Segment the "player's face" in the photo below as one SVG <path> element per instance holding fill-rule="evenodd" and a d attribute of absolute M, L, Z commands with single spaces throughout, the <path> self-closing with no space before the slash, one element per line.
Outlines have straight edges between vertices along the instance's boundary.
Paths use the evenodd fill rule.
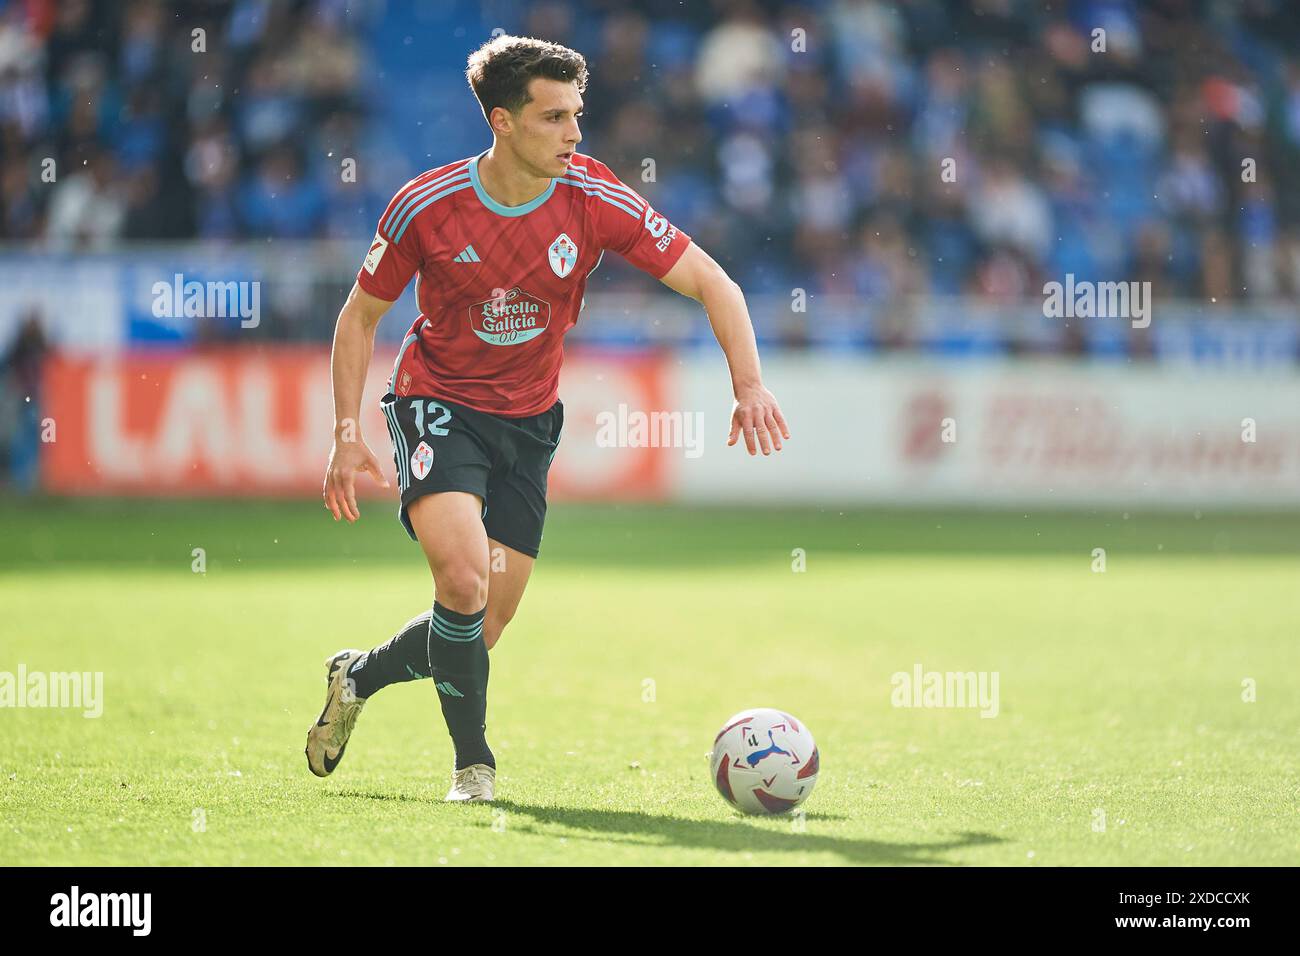
<path fill-rule="evenodd" d="M 539 177 L 555 178 L 565 174 L 578 144 L 583 139 L 577 122 L 584 106 L 575 82 L 566 82 L 536 77 L 529 84 L 531 99 L 520 112 L 515 125 L 515 151 L 521 162 Z"/>

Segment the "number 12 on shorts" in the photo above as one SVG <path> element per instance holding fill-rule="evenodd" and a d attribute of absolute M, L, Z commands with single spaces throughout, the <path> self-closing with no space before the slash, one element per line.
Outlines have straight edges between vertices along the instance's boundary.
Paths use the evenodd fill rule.
<path fill-rule="evenodd" d="M 432 401 L 426 401 L 414 400 L 412 404 L 418 434 L 422 436 L 426 433 L 425 424 L 426 411 L 430 418 L 427 434 L 434 436 L 446 436 L 450 431 L 442 426 L 451 419 L 451 412 L 439 403 Z M 434 418 L 438 413 L 442 413 L 440 417 Z"/>

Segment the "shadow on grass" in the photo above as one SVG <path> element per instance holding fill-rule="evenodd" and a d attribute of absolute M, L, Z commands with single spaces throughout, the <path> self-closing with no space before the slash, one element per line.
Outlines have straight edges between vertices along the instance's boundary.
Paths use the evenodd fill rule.
<path fill-rule="evenodd" d="M 902 843 L 816 834 L 817 815 L 806 816 L 807 829 L 800 833 L 784 825 L 780 831 L 756 825 L 740 817 L 718 821 L 689 820 L 630 811 L 580 809 L 538 806 L 501 800 L 492 805 L 525 816 L 541 824 L 562 826 L 585 832 L 580 838 L 596 841 L 625 838 L 640 838 L 630 842 L 651 846 L 675 846 L 694 849 L 708 849 L 732 853 L 763 852 L 835 853 L 846 862 L 861 864 L 955 864 L 941 854 L 1003 841 L 990 834 L 963 832 L 953 839 L 928 843 Z"/>
<path fill-rule="evenodd" d="M 481 813 L 486 821 L 502 809 L 512 816 L 527 817 L 529 824 L 510 819 L 506 827 L 536 833 L 532 825 L 565 827 L 570 832 L 554 833 L 555 837 L 646 846 L 712 850 L 730 853 L 761 852 L 836 853 L 846 863 L 904 865 L 961 865 L 944 856 L 955 851 L 1005 842 L 1002 837 L 976 832 L 961 832 L 954 838 L 932 842 L 893 842 L 817 834 L 817 822 L 846 819 L 832 814 L 807 814 L 805 831 L 799 832 L 783 823 L 780 831 L 756 824 L 741 816 L 716 821 L 694 820 L 632 811 L 554 807 L 498 799 L 494 803 L 451 808 L 456 812 Z M 427 796 L 347 790 L 333 793 L 339 797 L 430 802 Z"/>

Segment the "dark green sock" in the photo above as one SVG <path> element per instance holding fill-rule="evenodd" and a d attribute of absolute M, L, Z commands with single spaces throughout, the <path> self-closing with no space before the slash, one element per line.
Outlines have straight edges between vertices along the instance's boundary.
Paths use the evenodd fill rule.
<path fill-rule="evenodd" d="M 489 656 L 482 634 L 486 607 L 472 614 L 462 614 L 446 608 L 435 600 L 427 634 L 427 664 L 434 677 L 444 718 L 453 741 L 456 756 L 455 767 L 458 771 L 471 764 L 482 763 L 495 768 L 495 760 L 485 738 L 486 701 L 489 667 Z"/>
<path fill-rule="evenodd" d="M 385 644 L 374 648 L 357 660 L 351 667 L 347 676 L 354 681 L 355 691 L 358 697 L 367 698 L 377 691 L 391 684 L 429 677 L 428 632 L 432 611 L 426 611 L 411 620 Z"/>

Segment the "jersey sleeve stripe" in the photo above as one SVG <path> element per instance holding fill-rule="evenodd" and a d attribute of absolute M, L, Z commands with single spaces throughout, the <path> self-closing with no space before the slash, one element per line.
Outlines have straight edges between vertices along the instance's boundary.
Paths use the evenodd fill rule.
<path fill-rule="evenodd" d="M 467 175 L 467 167 L 463 165 L 439 177 L 415 187 L 406 193 L 384 220 L 381 225 L 382 229 L 387 231 L 391 238 L 393 229 L 406 210 L 414 203 L 424 196 L 455 179 L 459 175 Z"/>
<path fill-rule="evenodd" d="M 388 209 L 381 218 L 379 226 L 380 232 L 391 239 L 391 224 L 398 212 L 408 201 L 412 193 L 420 191 L 431 182 L 426 177 L 430 174 L 426 172 L 408 182 L 398 191 Z"/>
<path fill-rule="evenodd" d="M 397 231 L 394 237 L 394 242 L 400 242 L 406 230 L 416 215 L 428 206 L 446 196 L 464 189 L 473 188 L 467 177 L 465 180 L 451 186 L 425 199 L 409 211 L 398 225 Z"/>
<path fill-rule="evenodd" d="M 584 168 L 576 165 L 570 167 L 570 173 L 592 185 L 602 187 L 616 194 L 620 194 L 636 208 L 643 208 L 646 201 L 634 191 L 622 183 L 612 182 L 591 174 Z"/>
<path fill-rule="evenodd" d="M 621 199 L 617 200 L 582 181 L 565 178 L 560 178 L 555 182 L 576 187 L 588 195 L 595 197 L 622 210 L 635 219 L 641 219 L 641 214 L 623 203 Z"/>

